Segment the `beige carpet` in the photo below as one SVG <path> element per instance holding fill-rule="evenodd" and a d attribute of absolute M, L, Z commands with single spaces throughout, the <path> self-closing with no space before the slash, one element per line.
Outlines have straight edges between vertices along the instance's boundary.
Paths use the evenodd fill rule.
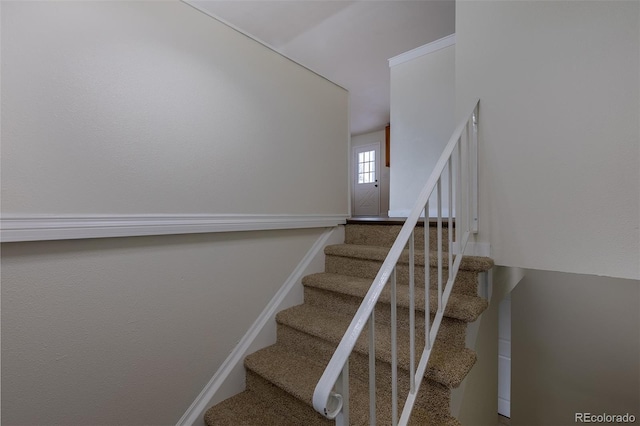
<path fill-rule="evenodd" d="M 245 391 L 209 408 L 204 417 L 207 425 L 326 425 L 335 423 L 317 414 L 312 407 L 312 395 L 318 380 L 373 280 L 400 229 L 399 225 L 369 224 L 346 224 L 345 244 L 325 247 L 325 272 L 304 277 L 304 304 L 279 312 L 277 316 L 278 331 L 276 344 L 249 355 L 245 360 L 247 375 Z M 460 425 L 450 414 L 450 391 L 459 385 L 475 363 L 475 353 L 464 346 L 467 323 L 475 321 L 487 307 L 487 300 L 477 297 L 477 274 L 493 267 L 492 259 L 479 257 L 465 257 L 456 280 L 410 423 L 417 425 Z M 387 287 L 376 306 L 376 408 L 378 425 L 391 424 L 391 339 L 390 292 Z M 398 329 L 397 333 L 398 351 L 400 411 L 409 388 L 409 345 L 408 252 L 401 257 L 397 272 Z M 350 401 L 352 425 L 369 425 L 368 366 L 368 334 L 365 329 L 350 359 Z M 420 354 L 424 346 L 424 276 L 424 251 L 416 250 L 416 353 Z M 432 284 L 429 300 L 431 313 L 437 308 L 435 255 L 431 252 L 429 269 Z M 436 250 L 435 228 L 430 229 L 430 251 Z M 424 238 L 416 237 L 416 248 L 423 247 Z M 442 240 L 448 240 L 445 228 Z"/>

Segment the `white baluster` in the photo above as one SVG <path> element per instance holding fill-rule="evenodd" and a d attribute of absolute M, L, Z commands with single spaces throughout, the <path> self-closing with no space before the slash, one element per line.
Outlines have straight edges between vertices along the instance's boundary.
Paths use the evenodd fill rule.
<path fill-rule="evenodd" d="M 448 190 L 448 208 L 449 212 L 448 219 L 448 279 L 451 279 L 452 275 L 453 253 L 453 243 L 452 245 L 453 227 L 452 213 L 453 207 L 453 177 L 452 164 L 453 166 L 451 156 L 448 161 L 448 181 L 449 185 Z"/>
<path fill-rule="evenodd" d="M 429 337 L 430 327 L 430 238 L 429 215 L 429 201 L 426 202 L 424 213 L 425 217 L 424 236 L 424 256 L 425 302 L 425 341 L 428 349 L 430 349 L 430 341 Z"/>
<path fill-rule="evenodd" d="M 376 387 L 375 356 L 375 307 L 371 313 L 369 320 L 369 379 L 370 413 L 369 422 L 370 426 L 376 426 Z"/>
<path fill-rule="evenodd" d="M 397 267 L 394 267 L 391 278 L 391 344 L 392 376 L 391 378 L 392 382 L 392 425 L 394 426 L 397 424 L 398 416 L 397 389 L 397 320 L 396 291 L 396 283 Z"/>
<path fill-rule="evenodd" d="M 411 234 L 409 242 L 409 255 L 410 259 L 409 280 L 409 310 L 410 344 L 410 391 L 415 393 L 415 277 L 415 260 L 414 237 L 415 229 Z"/>
<path fill-rule="evenodd" d="M 437 239 L 438 261 L 437 265 L 438 275 L 438 312 L 442 312 L 442 292 L 443 270 L 443 262 L 442 239 L 442 220 L 441 183 L 441 179 L 438 179 L 437 184 Z"/>
<path fill-rule="evenodd" d="M 336 383 L 336 392 L 342 396 L 342 408 L 338 415 L 336 416 L 335 421 L 336 426 L 349 426 L 349 362 L 348 358 L 347 358 L 337 382 Z"/>

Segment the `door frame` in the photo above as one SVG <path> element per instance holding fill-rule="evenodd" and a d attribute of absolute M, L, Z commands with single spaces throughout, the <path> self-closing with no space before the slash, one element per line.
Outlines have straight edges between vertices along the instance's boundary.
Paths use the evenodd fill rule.
<path fill-rule="evenodd" d="M 381 141 L 377 142 L 351 146 L 350 177 L 351 198 L 350 202 L 351 210 L 351 216 L 355 216 L 355 195 L 357 175 L 358 168 L 357 167 L 358 162 L 356 150 L 366 149 L 367 147 L 371 147 L 376 150 L 377 153 L 375 162 L 378 193 L 378 211 L 376 216 L 380 216 L 382 214 L 381 209 L 382 204 L 381 201 L 382 174 L 381 165 Z"/>

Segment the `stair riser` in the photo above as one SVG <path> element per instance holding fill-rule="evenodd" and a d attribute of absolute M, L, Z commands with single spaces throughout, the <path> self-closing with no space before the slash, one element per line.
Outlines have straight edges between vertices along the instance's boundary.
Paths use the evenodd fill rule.
<path fill-rule="evenodd" d="M 401 229 L 399 225 L 384 226 L 349 224 L 345 227 L 345 244 L 369 245 L 387 247 L 391 247 L 395 241 Z M 424 227 L 416 227 L 414 235 L 414 244 L 416 249 L 424 249 Z M 437 227 L 430 227 L 429 232 L 430 250 L 435 251 L 437 248 Z M 443 227 L 442 232 L 443 250 L 448 251 L 448 229 Z"/>
<path fill-rule="evenodd" d="M 246 375 L 246 384 L 247 388 L 261 395 L 266 399 L 270 399 L 275 404 L 279 404 L 282 408 L 283 413 L 287 413 L 288 416 L 303 419 L 305 425 L 316 426 L 324 426 L 333 425 L 336 423 L 325 418 L 315 411 L 312 406 L 298 399 L 251 370 L 247 368 Z"/>
<path fill-rule="evenodd" d="M 354 316 L 362 301 L 359 297 L 351 296 L 322 290 L 310 287 L 305 287 L 304 292 L 304 297 L 305 303 L 325 309 L 347 315 Z M 465 340 L 467 325 L 465 322 L 451 318 L 443 317 L 436 341 L 443 341 L 452 346 L 462 348 L 465 344 Z M 375 311 L 376 323 L 385 324 L 391 324 L 391 311 L 390 304 L 378 303 Z M 409 329 L 409 309 L 402 307 L 397 307 L 398 328 Z M 423 333 L 424 327 L 424 311 L 417 311 L 415 320 L 416 328 L 416 333 Z M 431 323 L 433 320 L 434 315 L 431 315 Z"/>
<path fill-rule="evenodd" d="M 344 257 L 331 255 L 327 255 L 325 259 L 325 272 L 374 279 L 382 266 L 382 262 L 373 260 Z M 477 296 L 478 282 L 478 273 L 473 271 L 459 270 L 453 288 L 453 292 L 473 296 Z M 396 268 L 397 280 L 397 284 L 408 285 L 409 281 L 409 265 L 400 263 Z M 415 286 L 424 288 L 424 266 L 415 265 Z M 437 289 L 438 275 L 436 267 L 430 267 L 430 285 L 432 290 Z M 446 283 L 448 269 L 444 267 L 443 272 L 443 287 Z"/>
<path fill-rule="evenodd" d="M 312 408 L 310 395 L 303 400 L 275 384 L 264 375 L 252 369 L 247 365 L 247 389 L 262 396 L 266 400 L 270 401 L 270 405 L 275 407 L 290 424 L 292 420 L 301 419 L 298 425 L 333 425 L 334 421 L 329 421 L 318 414 Z M 358 375 L 350 375 L 350 406 L 351 420 L 350 425 L 357 426 L 364 426 L 369 425 L 368 386 L 368 381 L 363 381 Z M 376 393 L 376 413 L 378 424 L 391 424 L 390 414 L 391 399 L 385 388 Z M 438 421 L 434 422 L 426 419 L 424 410 L 416 409 L 413 414 L 411 425 L 422 426 L 429 424 L 445 424 Z M 311 367 L 318 361 L 314 355 L 308 358 Z M 315 386 L 315 381 L 308 386 Z M 278 425 L 281 423 L 269 423 L 274 425 Z"/>
<path fill-rule="evenodd" d="M 328 363 L 337 345 L 332 343 L 281 324 L 278 324 L 278 342 L 290 348 L 294 351 L 324 362 Z M 426 410 L 435 417 L 447 417 L 450 413 L 449 401 L 450 397 L 450 389 L 445 386 L 426 377 L 422 383 L 420 392 L 416 401 L 416 406 Z M 391 371 L 391 364 L 382 360 L 376 360 L 376 383 L 377 389 L 388 389 L 388 395 L 379 395 L 390 407 Z M 369 356 L 354 351 L 349 359 L 350 375 L 368 383 L 369 377 Z M 409 371 L 398 367 L 398 389 L 400 408 L 409 390 Z"/>
<path fill-rule="evenodd" d="M 312 406 L 312 393 L 349 323 L 359 307 L 372 279 L 377 275 L 385 257 L 401 229 L 399 225 L 385 226 L 348 224 L 345 229 L 345 243 L 325 246 L 325 273 L 306 276 L 303 280 L 305 303 L 277 313 L 277 343 L 247 356 L 245 362 L 247 390 L 211 408 L 204 417 L 209 426 L 237 424 L 292 426 L 304 425 L 323 426 L 335 424 L 315 411 Z M 479 271 L 486 271 L 494 265 L 490 258 L 464 256 L 449 302 L 409 423 L 413 425 L 461 426 L 450 414 L 451 389 L 459 386 L 476 361 L 476 354 L 465 347 L 467 322 L 475 320 L 486 307 L 486 300 L 477 297 Z M 375 346 L 377 424 L 391 424 L 391 360 L 397 358 L 398 405 L 400 412 L 410 388 L 409 359 L 409 332 L 408 284 L 409 278 L 408 249 L 401 254 L 397 269 L 397 331 L 390 328 L 391 314 L 389 285 L 383 289 L 376 309 Z M 437 246 L 442 248 L 446 265 L 449 250 L 448 229 L 443 226 L 441 243 L 437 244 L 437 228 L 429 227 L 429 254 L 424 252 L 424 227 L 415 228 L 415 279 L 417 298 L 415 345 L 415 368 L 419 362 L 425 342 L 424 329 L 424 283 L 425 263 L 430 263 L 426 272 L 430 276 L 431 308 L 435 312 L 437 281 L 436 255 Z M 349 371 L 351 425 L 369 426 L 369 323 L 365 326 L 349 358 Z M 397 345 L 396 355 L 392 355 L 392 334 Z M 447 267 L 443 271 L 443 285 L 447 278 Z"/>

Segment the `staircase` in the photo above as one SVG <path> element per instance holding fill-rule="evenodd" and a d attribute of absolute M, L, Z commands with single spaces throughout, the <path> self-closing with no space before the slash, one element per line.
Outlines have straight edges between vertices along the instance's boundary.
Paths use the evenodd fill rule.
<path fill-rule="evenodd" d="M 401 224 L 392 221 L 369 223 L 350 220 L 345 227 L 345 244 L 326 246 L 325 272 L 303 277 L 304 303 L 277 313 L 277 343 L 247 356 L 245 360 L 246 376 L 246 390 L 210 408 L 203 416 L 207 425 L 331 425 L 335 423 L 317 413 L 311 405 L 314 388 L 364 297 L 401 228 Z M 478 274 L 489 270 L 494 265 L 490 258 L 464 256 L 428 366 L 410 422 L 416 425 L 460 425 L 450 414 L 450 392 L 460 384 L 475 363 L 476 354 L 465 346 L 466 324 L 475 321 L 487 307 L 487 301 L 477 295 Z M 391 424 L 391 360 L 390 293 L 387 287 L 375 308 L 376 358 L 376 412 L 378 424 Z M 369 425 L 369 378 L 368 333 L 364 332 L 350 357 L 350 424 Z M 405 252 L 398 263 L 397 274 L 399 396 L 401 405 L 409 389 L 409 369 L 408 256 Z M 416 287 L 416 330 L 424 330 L 424 285 Z M 416 250 L 416 283 L 424 283 L 424 252 Z M 424 344 L 424 335 L 416 333 L 416 350 L 421 353 Z M 430 297 L 431 313 L 437 310 L 437 297 L 433 288 Z M 434 284 L 436 259 L 432 256 L 429 270 Z M 436 250 L 435 232 L 430 232 L 430 253 Z M 425 247 L 420 239 L 421 232 L 416 232 L 416 247 Z M 445 227 L 443 241 L 447 240 Z"/>

